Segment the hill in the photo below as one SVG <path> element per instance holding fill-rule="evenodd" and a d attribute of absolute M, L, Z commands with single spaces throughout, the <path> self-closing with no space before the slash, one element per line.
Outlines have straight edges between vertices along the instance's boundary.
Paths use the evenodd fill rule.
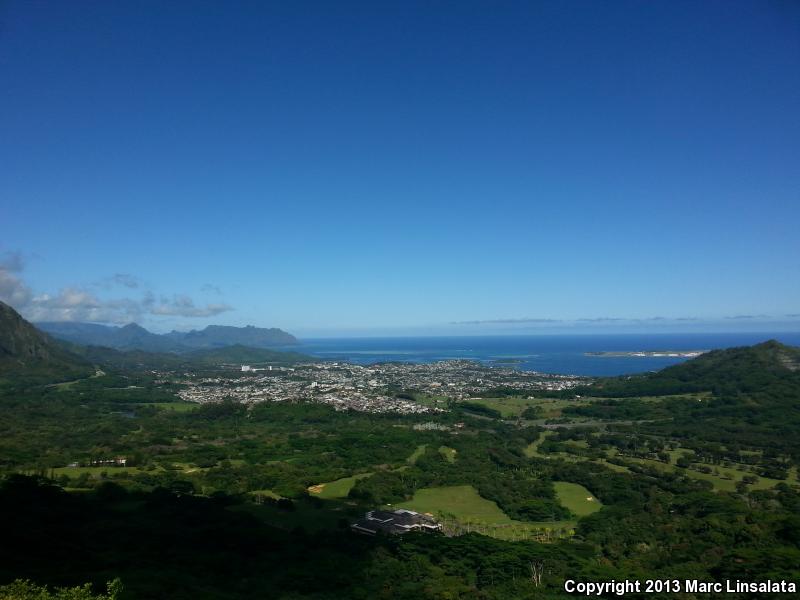
<path fill-rule="evenodd" d="M 259 348 L 277 347 L 297 344 L 297 338 L 278 328 L 238 327 L 211 325 L 202 330 L 193 330 L 189 332 L 179 332 L 175 331 L 165 334 L 155 334 L 134 323 L 119 327 L 87 323 L 41 322 L 35 326 L 56 338 L 80 345 L 105 347 L 123 351 L 138 350 L 150 352 L 169 352 L 184 353 L 203 348 L 216 348 L 237 345 Z"/>
<path fill-rule="evenodd" d="M 577 392 L 599 399 L 590 404 L 566 409 L 566 414 L 610 421 L 638 421 L 639 430 L 654 435 L 710 443 L 712 448 L 724 447 L 730 449 L 738 447 L 768 448 L 774 454 L 784 454 L 800 460 L 800 441 L 796 433 L 800 428 L 800 349 L 787 346 L 772 340 L 754 346 L 715 350 L 687 362 L 648 375 L 604 379 Z"/>
<path fill-rule="evenodd" d="M 63 348 L 51 338 L 37 329 L 23 318 L 12 308 L 0 301 L 0 387 L 14 387 L 32 384 L 62 381 L 89 376 L 94 372 L 89 362 Z"/>
<path fill-rule="evenodd" d="M 586 392 L 594 396 L 617 397 L 649 396 L 704 392 L 711 392 L 717 395 L 762 391 L 766 388 L 783 383 L 800 385 L 800 348 L 783 345 L 774 339 L 757 345 L 710 351 L 682 364 L 666 368 L 658 372 L 641 375 L 601 379 Z"/>

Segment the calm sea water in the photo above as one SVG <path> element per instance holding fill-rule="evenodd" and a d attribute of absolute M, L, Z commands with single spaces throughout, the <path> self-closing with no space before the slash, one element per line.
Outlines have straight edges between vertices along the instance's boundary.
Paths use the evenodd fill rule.
<path fill-rule="evenodd" d="M 547 373 L 606 376 L 657 370 L 687 360 L 682 358 L 593 356 L 585 354 L 592 352 L 624 352 L 670 350 L 684 351 L 713 349 L 755 344 L 770 339 L 776 339 L 787 344 L 800 346 L 800 332 L 793 333 L 661 334 L 510 336 L 452 337 L 413 337 L 314 339 L 303 340 L 297 350 L 325 359 L 365 364 L 388 361 L 411 362 L 429 362 L 448 359 L 469 359 L 491 364 L 504 359 L 514 359 L 516 368 Z"/>

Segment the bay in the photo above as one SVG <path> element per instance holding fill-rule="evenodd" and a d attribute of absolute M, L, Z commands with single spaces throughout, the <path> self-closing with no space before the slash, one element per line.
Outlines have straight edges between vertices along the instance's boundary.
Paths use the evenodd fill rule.
<path fill-rule="evenodd" d="M 335 360 L 365 365 L 380 362 L 399 362 L 422 363 L 452 359 L 466 359 L 478 361 L 488 365 L 499 365 L 546 373 L 598 376 L 610 376 L 658 370 L 688 360 L 682 357 L 597 356 L 590 353 L 656 351 L 688 351 L 707 350 L 755 344 L 772 339 L 791 345 L 800 346 L 800 332 L 777 332 L 747 333 L 625 334 L 466 336 L 434 337 L 381 337 L 304 339 L 296 350 L 327 360 Z"/>

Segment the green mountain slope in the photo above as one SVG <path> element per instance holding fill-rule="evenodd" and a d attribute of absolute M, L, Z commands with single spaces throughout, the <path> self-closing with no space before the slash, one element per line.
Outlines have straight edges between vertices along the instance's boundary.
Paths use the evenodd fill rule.
<path fill-rule="evenodd" d="M 774 385 L 800 385 L 800 348 L 791 347 L 772 340 L 753 346 L 714 350 L 681 364 L 666 368 L 658 372 L 643 375 L 603 379 L 590 389 L 593 396 L 621 397 L 646 396 L 701 392 L 708 391 L 719 395 L 739 392 L 743 393 L 759 391 Z"/>
<path fill-rule="evenodd" d="M 648 375 L 605 379 L 578 392 L 587 395 L 609 399 L 596 401 L 587 406 L 568 408 L 564 413 L 609 421 L 639 421 L 637 426 L 641 431 L 671 438 L 701 441 L 730 448 L 768 448 L 772 452 L 800 458 L 800 349 L 783 345 L 774 340 L 753 346 L 712 351 L 690 361 Z"/>
<path fill-rule="evenodd" d="M 0 302 L 0 389 L 21 387 L 38 384 L 70 380 L 90 376 L 94 371 L 90 362 L 66 350 L 51 338 L 37 329 L 23 318 L 12 308 L 4 303 Z"/>
<path fill-rule="evenodd" d="M 179 332 L 175 331 L 165 334 L 155 334 L 134 323 L 119 327 L 101 325 L 89 323 L 41 322 L 36 324 L 38 328 L 58 339 L 85 346 L 96 346 L 112 348 L 125 351 L 138 350 L 149 352 L 171 352 L 182 353 L 204 348 L 215 348 L 236 345 L 260 348 L 285 346 L 297 344 L 297 338 L 278 328 L 261 328 L 252 326 L 240 327 L 211 325 L 202 330 L 193 330 L 189 332 Z"/>

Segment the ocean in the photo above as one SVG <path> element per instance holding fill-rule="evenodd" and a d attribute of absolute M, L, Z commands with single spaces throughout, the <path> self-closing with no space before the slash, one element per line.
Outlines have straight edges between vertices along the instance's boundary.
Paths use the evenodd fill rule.
<path fill-rule="evenodd" d="M 653 351 L 666 350 L 680 351 L 707 350 L 755 344 L 770 339 L 776 339 L 786 344 L 800 346 L 800 332 L 784 333 L 728 333 L 580 335 L 496 336 L 448 337 L 393 337 L 305 339 L 296 350 L 324 359 L 366 364 L 387 361 L 421 363 L 452 359 L 471 359 L 487 364 L 497 364 L 501 361 L 510 361 L 505 365 L 520 369 L 548 373 L 595 376 L 610 376 L 658 370 L 688 360 L 678 357 L 597 356 L 588 353 Z"/>

